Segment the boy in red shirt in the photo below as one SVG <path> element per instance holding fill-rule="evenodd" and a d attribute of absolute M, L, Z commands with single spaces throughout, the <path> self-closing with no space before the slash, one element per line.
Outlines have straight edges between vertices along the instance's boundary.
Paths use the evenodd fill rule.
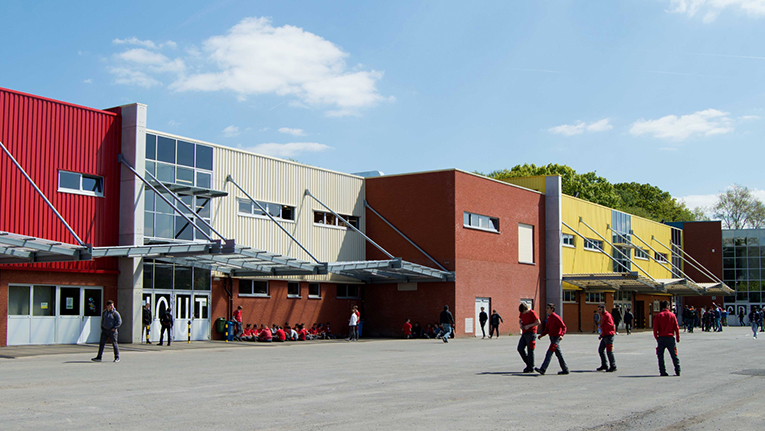
<path fill-rule="evenodd" d="M 522 371 L 525 373 L 534 373 L 534 353 L 536 338 L 537 326 L 541 323 L 537 314 L 525 303 L 519 304 L 519 324 L 522 332 L 517 349 L 527 367 Z"/>
<path fill-rule="evenodd" d="M 301 341 L 306 341 L 308 333 L 308 332 L 302 324 L 298 332 L 298 340 Z"/>
<path fill-rule="evenodd" d="M 668 376 L 665 365 L 664 354 L 665 349 L 669 350 L 670 355 L 674 365 L 675 375 L 680 376 L 681 371 L 680 366 L 679 359 L 677 355 L 676 342 L 680 342 L 679 327 L 675 314 L 669 311 L 669 302 L 665 300 L 660 303 L 661 312 L 654 316 L 653 325 L 653 330 L 655 338 L 657 341 L 657 352 L 660 376 Z"/>
<path fill-rule="evenodd" d="M 275 341 L 283 342 L 286 341 L 286 334 L 282 327 L 278 327 L 278 328 L 275 334 L 276 338 Z"/>
<path fill-rule="evenodd" d="M 541 338 L 548 334 L 550 339 L 550 344 L 543 363 L 541 367 L 534 370 L 543 375 L 544 375 L 554 352 L 558 360 L 562 370 L 557 374 L 564 375 L 569 374 L 568 368 L 563 356 L 559 345 L 562 338 L 565 334 L 567 330 L 566 326 L 560 317 L 555 312 L 555 306 L 552 302 L 546 305 L 547 320 L 544 331 L 537 338 Z"/>
<path fill-rule="evenodd" d="M 404 334 L 405 339 L 409 339 L 412 338 L 412 326 L 410 322 L 410 319 L 406 319 L 406 321 L 403 325 L 402 327 Z"/>
<path fill-rule="evenodd" d="M 600 343 L 598 351 L 601 361 L 601 366 L 596 370 L 611 372 L 617 371 L 615 360 L 613 353 L 613 346 L 615 331 L 614 321 L 610 313 L 606 310 L 603 304 L 598 305 L 598 311 L 601 315 L 600 324 L 600 335 L 599 337 Z M 606 356 L 607 356 L 610 367 L 607 365 Z"/>
<path fill-rule="evenodd" d="M 267 328 L 263 325 L 261 325 L 261 330 L 259 336 L 258 341 L 263 342 L 272 342 L 272 334 L 269 328 Z"/>

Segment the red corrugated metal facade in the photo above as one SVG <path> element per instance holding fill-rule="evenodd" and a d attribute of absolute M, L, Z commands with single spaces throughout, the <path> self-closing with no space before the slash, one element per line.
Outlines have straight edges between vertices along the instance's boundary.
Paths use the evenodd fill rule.
<path fill-rule="evenodd" d="M 83 107 L 0 88 L 0 139 L 82 240 L 95 246 L 118 245 L 119 209 L 119 165 L 116 158 L 120 151 L 121 128 L 120 117 L 115 113 Z M 5 154 L 0 151 L 0 230 L 73 244 L 77 242 Z M 85 196 L 57 191 L 59 170 L 99 176 L 104 178 L 103 197 Z M 116 259 L 99 259 L 89 262 L 24 265 L 27 270 L 33 267 L 41 269 L 85 272 L 117 270 Z M 9 269 L 20 266 L 5 266 Z"/>

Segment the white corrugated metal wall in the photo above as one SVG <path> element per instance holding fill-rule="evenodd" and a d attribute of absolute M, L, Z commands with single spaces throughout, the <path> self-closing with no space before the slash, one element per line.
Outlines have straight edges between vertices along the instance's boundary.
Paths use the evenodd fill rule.
<path fill-rule="evenodd" d="M 269 219 L 243 216 L 238 214 L 238 199 L 247 197 L 232 184 L 224 182 L 229 174 L 253 199 L 295 207 L 295 222 L 281 222 L 289 232 L 320 261 L 325 262 L 365 260 L 365 246 L 363 237 L 351 230 L 314 225 L 313 210 L 326 211 L 321 205 L 305 193 L 306 189 L 338 214 L 359 216 L 360 230 L 364 232 L 364 182 L 363 178 L 219 146 L 215 146 L 213 188 L 229 192 L 227 197 L 214 199 L 212 207 L 212 222 L 214 227 L 227 237 L 236 239 L 237 245 L 244 245 L 304 260 L 311 261 L 310 257 Z"/>

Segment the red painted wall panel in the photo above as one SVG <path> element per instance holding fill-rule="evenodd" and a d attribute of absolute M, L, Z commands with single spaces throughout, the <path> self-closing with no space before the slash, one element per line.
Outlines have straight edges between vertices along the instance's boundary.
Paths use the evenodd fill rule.
<path fill-rule="evenodd" d="M 121 124 L 118 114 L 69 104 L 0 88 L 0 139 L 83 241 L 97 246 L 118 245 L 119 171 L 117 156 L 120 151 Z M 74 244 L 75 240 L 3 152 L 0 161 L 0 230 Z M 58 170 L 64 170 L 104 177 L 104 198 L 58 192 Z M 75 263 L 59 263 L 3 266 L 4 270 L 15 268 L 67 271 L 116 271 L 117 267 L 116 259 L 100 259 L 95 261 Z"/>
<path fill-rule="evenodd" d="M 683 222 L 683 230 L 684 250 L 698 262 L 720 279 L 722 279 L 722 234 L 721 221 L 708 221 L 704 222 Z M 708 308 L 714 303 L 722 305 L 724 297 L 698 296 L 683 297 L 683 304 L 697 308 L 703 307 Z M 683 271 L 692 279 L 697 282 L 714 282 L 692 266 L 686 263 Z"/>

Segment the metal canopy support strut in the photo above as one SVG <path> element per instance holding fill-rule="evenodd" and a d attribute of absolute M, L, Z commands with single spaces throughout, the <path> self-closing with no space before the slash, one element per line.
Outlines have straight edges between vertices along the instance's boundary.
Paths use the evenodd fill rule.
<path fill-rule="evenodd" d="M 422 253 L 434 263 L 443 271 L 448 271 L 438 262 L 410 239 L 402 232 L 386 219 L 379 213 L 369 205 L 365 199 L 364 203 L 365 207 L 372 211 L 376 215 L 390 227 L 399 234 L 413 246 Z"/>
<path fill-rule="evenodd" d="M 273 218 L 269 212 L 265 210 L 260 203 L 255 200 L 240 186 L 234 180 L 231 175 L 227 175 L 225 182 L 231 182 L 236 187 L 252 202 L 291 239 L 305 252 L 317 263 L 321 264 L 322 263 L 307 250 L 302 244 L 279 223 Z"/>
<path fill-rule="evenodd" d="M 83 242 L 74 231 L 44 194 L 16 160 L 2 142 L 0 142 L 0 146 L 14 164 L 33 187 L 36 191 L 64 225 L 71 235 L 75 238 L 79 245 L 84 246 L 89 246 L 83 243 Z"/>
<path fill-rule="evenodd" d="M 313 195 L 311 193 L 307 188 L 304 194 L 312 198 L 331 213 L 345 224 L 345 225 L 364 237 L 367 241 L 373 245 L 391 259 L 395 259 L 395 257 L 389 253 L 367 236 L 330 208 L 323 203 Z"/>
<path fill-rule="evenodd" d="M 711 279 L 718 283 L 724 283 L 710 271 L 698 262 L 681 248 L 679 249 L 688 259 L 676 253 L 670 248 L 668 247 L 653 236 L 652 235 L 652 239 L 658 243 L 668 250 L 669 250 L 672 255 L 677 256 L 687 262 L 696 269 Z"/>
<path fill-rule="evenodd" d="M 587 227 L 605 242 L 611 246 L 615 250 L 623 257 L 625 257 L 649 278 L 653 281 L 656 282 L 654 278 L 644 270 L 628 256 L 624 254 L 621 250 L 606 239 L 599 233 L 590 226 L 580 217 L 579 221 Z M 621 264 L 623 268 L 627 269 L 625 265 Z"/>

